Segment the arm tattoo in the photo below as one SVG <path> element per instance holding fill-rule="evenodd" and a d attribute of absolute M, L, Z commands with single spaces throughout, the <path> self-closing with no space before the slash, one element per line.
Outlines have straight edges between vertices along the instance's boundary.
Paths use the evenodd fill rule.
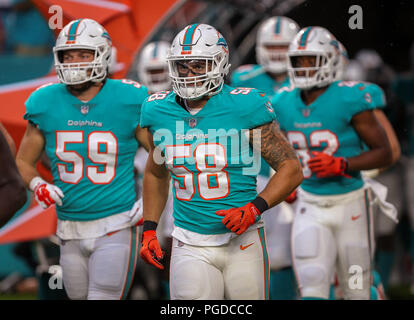
<path fill-rule="evenodd" d="M 261 150 L 261 155 L 271 167 L 276 171 L 285 160 L 298 160 L 297 156 L 295 151 L 289 143 L 284 135 L 275 122 L 273 122 L 258 127 L 250 130 L 250 144 L 256 149 Z M 260 130 L 260 134 L 254 134 L 254 130 Z"/>

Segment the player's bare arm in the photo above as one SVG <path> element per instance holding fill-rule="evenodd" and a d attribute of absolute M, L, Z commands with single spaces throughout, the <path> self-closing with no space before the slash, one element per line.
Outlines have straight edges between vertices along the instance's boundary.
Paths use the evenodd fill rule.
<path fill-rule="evenodd" d="M 149 154 L 144 173 L 143 184 L 143 231 L 141 237 L 142 246 L 140 252 L 141 257 L 148 263 L 151 264 L 160 269 L 165 269 L 161 262 L 164 255 L 156 236 L 156 228 L 167 201 L 169 188 L 169 173 L 164 165 L 157 162 L 155 157 L 161 156 L 161 153 L 156 148 L 153 143 L 153 138 L 151 133 L 146 129 L 147 133 L 149 148 Z"/>
<path fill-rule="evenodd" d="M 17 166 L 27 188 L 33 191 L 35 196 L 35 199 L 42 208 L 46 208 L 55 203 L 60 206 L 62 205 L 62 200 L 64 197 L 62 190 L 56 186 L 48 183 L 42 179 L 36 169 L 36 163 L 42 156 L 45 144 L 45 139 L 41 131 L 29 122 L 24 136 L 17 154 L 16 160 Z"/>
<path fill-rule="evenodd" d="M 136 131 L 136 138 L 142 147 L 143 146 L 148 153 L 151 147 L 149 143 L 148 131 L 147 130 L 142 128 L 139 126 L 137 126 Z"/>
<path fill-rule="evenodd" d="M 160 153 L 153 144 L 152 135 L 147 129 L 140 129 L 145 130 L 148 138 L 147 143 L 149 146 L 149 154 L 144 173 L 143 184 L 143 215 L 144 221 L 152 221 L 158 223 L 159 220 L 168 198 L 169 184 L 169 173 L 164 164 L 159 164 L 156 162 L 154 157 L 159 157 Z"/>
<path fill-rule="evenodd" d="M 386 116 L 383 111 L 379 109 L 376 109 L 373 111 L 376 118 L 381 125 L 384 129 L 390 145 L 391 146 L 392 154 L 392 164 L 393 164 L 400 158 L 401 154 L 401 147 L 395 132 L 391 124 Z"/>
<path fill-rule="evenodd" d="M 358 156 L 347 158 L 348 162 L 348 171 L 368 170 L 372 169 L 385 167 L 391 165 L 393 159 L 391 147 L 385 131 L 375 116 L 373 111 L 368 110 L 355 115 L 352 119 L 352 124 L 359 136 L 363 140 L 370 150 L 362 153 Z"/>
<path fill-rule="evenodd" d="M 265 189 L 259 194 L 268 204 L 270 208 L 281 202 L 302 182 L 303 176 L 301 166 L 295 152 L 276 123 L 272 122 L 256 128 L 261 130 L 260 141 L 257 137 L 256 138 L 251 129 L 250 136 L 250 142 L 255 149 L 260 146 L 261 154 L 266 161 L 276 172 L 270 180 Z"/>
<path fill-rule="evenodd" d="M 8 142 L 2 133 L 0 131 L 0 204 L 1 202 L 0 211 L 0 228 L 25 204 L 27 198 L 24 184 L 16 166 L 13 156 L 9 148 Z"/>
<path fill-rule="evenodd" d="M 41 131 L 29 122 L 22 140 L 17 154 L 16 159 L 17 166 L 25 184 L 28 188 L 32 179 L 39 175 L 36 169 L 36 164 L 42 154 L 45 144 L 45 140 Z"/>

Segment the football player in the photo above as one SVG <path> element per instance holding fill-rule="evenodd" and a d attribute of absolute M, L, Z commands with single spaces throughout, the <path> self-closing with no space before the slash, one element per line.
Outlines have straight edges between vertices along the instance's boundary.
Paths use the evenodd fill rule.
<path fill-rule="evenodd" d="M 399 187 L 399 178 L 396 170 L 384 168 L 361 172 L 365 182 L 372 188 L 378 190 L 381 194 L 381 189 L 386 191 L 389 196 L 384 195 L 377 203 L 385 202 L 389 198 L 394 205 L 395 202 L 398 209 L 389 203 L 386 205 L 394 210 L 395 218 L 391 219 L 384 214 L 380 214 L 383 210 L 383 206 L 377 205 L 373 206 L 374 214 L 374 226 L 376 237 L 376 242 L 374 243 L 375 261 L 377 265 L 372 271 L 373 275 L 373 285 L 371 289 L 371 299 L 385 299 L 385 289 L 393 261 L 393 248 L 392 250 L 393 239 L 392 235 L 396 226 L 396 219 L 397 215 L 401 210 L 402 201 L 397 201 L 401 195 L 398 191 L 401 191 Z M 399 142 L 393 127 L 382 109 L 386 107 L 386 98 L 382 89 L 376 84 L 365 81 L 367 80 L 363 69 L 357 71 L 356 64 L 351 64 L 351 72 L 347 72 L 349 63 L 347 52 L 343 44 L 338 41 L 338 60 L 337 71 L 335 75 L 335 80 L 356 81 L 363 82 L 367 91 L 369 91 L 372 99 L 372 105 L 376 107 L 373 112 L 377 120 L 385 130 L 392 152 L 392 163 L 394 164 L 399 158 L 401 154 L 401 150 Z M 354 77 L 359 75 L 359 79 Z M 351 74 L 354 78 L 350 79 Z M 375 181 L 371 180 L 375 177 Z M 384 278 L 379 275 L 384 275 Z"/>
<path fill-rule="evenodd" d="M 289 140 L 296 150 L 301 160 L 305 179 L 298 190 L 298 197 L 292 231 L 292 242 L 293 264 L 301 297 L 305 299 L 328 299 L 331 279 L 336 270 L 344 299 L 370 299 L 372 236 L 372 216 L 369 205 L 371 191 L 364 187 L 360 171 L 383 167 L 392 163 L 392 153 L 384 130 L 374 116 L 371 94 L 363 84 L 334 81 L 338 56 L 336 39 L 330 32 L 321 27 L 306 27 L 296 35 L 289 48 L 288 72 L 294 87 L 282 90 L 272 101 L 282 130 L 286 132 Z M 369 151 L 362 151 L 361 141 L 369 147 Z"/>
<path fill-rule="evenodd" d="M 163 254 L 155 234 L 155 230 L 168 195 L 168 178 L 170 173 L 174 183 L 174 225 L 171 264 L 170 291 L 172 299 L 269 299 L 269 265 L 262 219 L 262 213 L 285 199 L 302 180 L 300 164 L 293 150 L 275 123 L 274 111 L 264 93 L 255 89 L 233 88 L 223 84 L 229 69 L 229 52 L 226 40 L 214 27 L 204 24 L 193 24 L 184 28 L 174 39 L 167 59 L 174 92 L 162 92 L 150 96 L 144 104 L 141 119 L 141 127 L 148 129 L 152 144 L 144 175 L 143 195 L 144 207 L 144 220 L 141 255 L 143 259 L 159 268 L 164 268 L 160 260 Z M 276 172 L 264 190 L 257 196 L 256 177 L 259 171 L 260 151 L 262 156 Z M 253 155 L 253 159 L 247 160 L 248 155 Z"/>
<path fill-rule="evenodd" d="M 151 93 L 166 90 L 171 90 L 171 80 L 168 73 L 168 65 L 166 59 L 167 54 L 171 44 L 165 41 L 156 41 L 148 43 L 143 49 L 138 60 L 137 70 L 139 81 L 147 87 Z"/>
<path fill-rule="evenodd" d="M 259 65 L 245 65 L 238 68 L 233 72 L 231 84 L 234 87 L 253 87 L 262 90 L 271 99 L 281 87 L 290 85 L 289 78 L 287 74 L 287 53 L 289 45 L 299 30 L 297 23 L 288 17 L 279 16 L 269 18 L 262 22 L 257 32 L 256 57 Z M 295 299 L 297 295 L 290 253 L 291 223 L 293 219 L 293 209 L 285 202 L 271 209 L 271 214 L 264 215 L 265 226 L 270 262 L 270 299 L 287 300 Z M 257 179 L 258 193 L 265 187 L 271 175 L 271 171 L 269 166 L 262 158 L 261 169 Z"/>
<path fill-rule="evenodd" d="M 61 30 L 54 48 L 55 66 L 60 83 L 43 86 L 32 93 L 26 102 L 26 113 L 24 117 L 29 122 L 17 156 L 18 168 L 28 188 L 33 191 L 36 200 L 44 209 L 55 203 L 58 218 L 57 235 L 60 239 L 60 264 L 63 270 L 63 282 L 70 299 L 122 299 L 127 295 L 136 263 L 138 244 L 136 226 L 139 219 L 139 208 L 134 204 L 136 197 L 134 188 L 133 161 L 139 143 L 145 146 L 148 140 L 145 131 L 139 127 L 141 104 L 148 95 L 148 90 L 136 82 L 129 80 L 114 80 L 107 78 L 111 49 L 111 40 L 109 34 L 100 24 L 90 19 L 73 20 Z M 50 161 L 54 184 L 48 183 L 38 176 L 35 166 L 44 149 Z"/>

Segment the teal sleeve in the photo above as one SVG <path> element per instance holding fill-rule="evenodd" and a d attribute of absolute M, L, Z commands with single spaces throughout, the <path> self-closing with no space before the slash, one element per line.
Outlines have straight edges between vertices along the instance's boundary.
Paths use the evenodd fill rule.
<path fill-rule="evenodd" d="M 151 124 L 149 110 L 148 110 L 150 107 L 150 103 L 146 100 L 142 105 L 141 110 L 140 123 L 140 127 L 143 128 L 150 128 Z"/>
<path fill-rule="evenodd" d="M 142 114 L 143 105 L 147 99 L 149 95 L 149 93 L 148 89 L 144 86 L 142 86 L 139 90 L 137 100 L 138 102 L 137 111 L 136 126 L 140 125 L 140 121 Z"/>
<path fill-rule="evenodd" d="M 350 118 L 360 113 L 368 110 L 372 110 L 376 108 L 374 102 L 373 104 L 373 99 L 372 92 L 365 87 L 362 91 L 359 87 L 353 87 L 351 92 L 344 92 L 345 97 L 348 101 L 348 107 Z"/>
<path fill-rule="evenodd" d="M 39 96 L 38 91 L 34 91 L 29 97 L 26 101 L 25 104 L 26 111 L 23 117 L 24 119 L 29 121 L 35 125 L 40 129 L 44 128 L 43 127 L 42 120 L 42 116 L 43 112 L 42 109 L 42 105 L 39 100 Z"/>
<path fill-rule="evenodd" d="M 267 97 L 263 92 L 257 90 L 253 90 L 249 95 L 253 95 L 250 97 L 252 100 L 248 105 L 251 107 L 246 108 L 246 112 L 244 116 L 246 123 L 246 128 L 251 129 L 271 122 L 276 120 L 276 115 L 271 103 Z"/>
<path fill-rule="evenodd" d="M 366 87 L 371 96 L 371 105 L 375 108 L 385 108 L 386 106 L 386 97 L 384 92 L 381 87 L 375 84 L 370 84 Z"/>

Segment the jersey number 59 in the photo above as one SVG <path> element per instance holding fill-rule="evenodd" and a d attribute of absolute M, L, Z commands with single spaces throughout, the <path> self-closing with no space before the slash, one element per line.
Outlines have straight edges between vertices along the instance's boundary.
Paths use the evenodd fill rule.
<path fill-rule="evenodd" d="M 86 166 L 86 176 L 93 184 L 109 184 L 115 176 L 116 172 L 116 167 L 118 148 L 117 140 L 112 132 L 95 131 L 89 134 L 86 139 L 87 155 L 90 161 L 98 165 L 92 165 Z M 71 151 L 66 149 L 66 144 L 81 144 L 85 143 L 84 135 L 84 131 L 56 131 L 56 148 L 55 153 L 58 159 L 66 164 L 58 163 L 57 166 L 59 177 L 64 183 L 76 184 L 84 177 L 85 169 L 84 158 L 79 155 L 76 151 Z M 99 171 L 99 165 L 104 165 L 104 171 Z M 67 166 L 71 163 L 71 169 Z"/>

